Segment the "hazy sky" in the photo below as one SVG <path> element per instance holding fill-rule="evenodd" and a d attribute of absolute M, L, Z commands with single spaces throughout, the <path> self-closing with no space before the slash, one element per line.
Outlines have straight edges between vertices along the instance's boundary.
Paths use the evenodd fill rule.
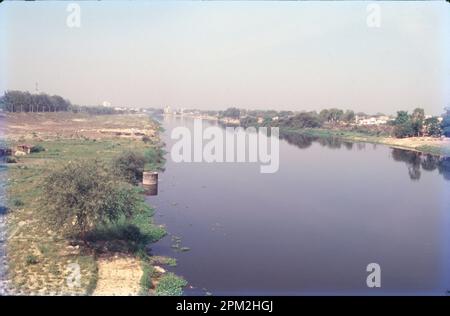
<path fill-rule="evenodd" d="M 16 89 L 34 91 L 37 80 L 41 91 L 61 95 L 78 104 L 99 104 L 105 100 L 116 106 L 165 106 L 209 109 L 221 109 L 231 106 L 266 109 L 311 110 L 334 106 L 372 113 L 379 112 L 392 113 L 399 109 L 412 109 L 420 105 L 429 113 L 440 114 L 444 105 L 450 105 L 450 4 L 443 2 L 380 2 L 381 28 L 369 28 L 366 23 L 368 2 L 160 2 L 103 2 L 81 3 L 81 28 L 70 28 L 66 26 L 68 2 L 6 2 L 0 4 L 0 90 Z"/>

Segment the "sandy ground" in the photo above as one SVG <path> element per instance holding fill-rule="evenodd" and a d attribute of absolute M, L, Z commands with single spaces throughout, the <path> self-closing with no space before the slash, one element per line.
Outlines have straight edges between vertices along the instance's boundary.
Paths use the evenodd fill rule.
<path fill-rule="evenodd" d="M 127 114 L 119 115 L 121 119 L 117 119 L 118 115 L 91 115 L 83 113 L 79 113 L 57 112 L 58 113 L 10 113 L 6 114 L 3 120 L 4 122 L 5 134 L 8 139 L 15 140 L 43 140 L 56 137 L 67 138 L 80 138 L 82 137 L 91 139 L 114 138 L 119 137 L 140 139 L 144 136 L 151 137 L 155 137 L 156 133 L 155 125 L 148 120 L 148 115 L 144 114 Z"/>
<path fill-rule="evenodd" d="M 142 269 L 138 260 L 131 257 L 121 255 L 123 256 L 118 256 L 99 258 L 98 262 L 98 279 L 97 286 L 93 294 L 95 296 L 123 296 L 138 295 L 140 287 L 140 280 L 143 274 Z"/>
<path fill-rule="evenodd" d="M 450 148 L 450 138 L 443 138 L 423 137 L 413 137 L 409 138 L 401 138 L 403 139 L 395 138 L 384 138 L 383 141 L 388 144 L 396 146 L 414 148 L 421 146 L 437 146 L 443 148 Z"/>

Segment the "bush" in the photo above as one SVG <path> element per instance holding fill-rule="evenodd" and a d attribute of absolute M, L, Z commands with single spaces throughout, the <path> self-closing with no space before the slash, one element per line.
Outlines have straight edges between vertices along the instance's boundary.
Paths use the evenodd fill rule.
<path fill-rule="evenodd" d="M 400 138 L 411 137 L 415 135 L 415 130 L 413 124 L 410 122 L 406 122 L 404 123 L 403 123 L 394 127 L 394 136 L 398 138 Z"/>
<path fill-rule="evenodd" d="M 45 151 L 45 148 L 41 145 L 40 144 L 32 146 L 32 148 L 30 150 L 31 153 L 36 153 L 40 152 Z"/>
<path fill-rule="evenodd" d="M 99 225 L 116 222 L 123 218 L 130 219 L 136 214 L 144 211 L 146 206 L 143 198 L 138 189 L 111 176 L 105 166 L 96 161 L 77 161 L 69 163 L 54 171 L 43 182 L 43 202 L 47 205 L 48 218 L 55 227 L 69 233 L 75 233 L 80 234 L 82 239 L 86 242 L 86 234 Z"/>
<path fill-rule="evenodd" d="M 115 175 L 121 178 L 130 183 L 135 185 L 139 184 L 142 180 L 143 170 L 144 172 L 145 159 L 144 155 L 136 152 L 130 151 L 126 151 L 121 154 L 114 159 L 112 163 Z"/>
<path fill-rule="evenodd" d="M 182 279 L 184 278 L 179 277 L 172 273 L 168 273 L 164 275 L 163 275 L 160 280 L 156 289 L 156 295 L 159 296 L 181 296 L 183 293 L 183 289 L 187 284 L 186 280 Z"/>
<path fill-rule="evenodd" d="M 12 203 L 13 206 L 16 207 L 20 207 L 24 205 L 24 203 L 21 199 L 17 198 L 13 198 Z"/>
<path fill-rule="evenodd" d="M 164 156 L 164 151 L 159 148 L 155 148 L 154 147 L 147 149 L 144 154 L 145 160 L 145 169 L 148 170 L 156 170 L 161 169 L 161 168 L 165 161 Z"/>
<path fill-rule="evenodd" d="M 151 142 L 151 138 L 149 136 L 145 135 L 142 137 L 142 141 L 147 144 L 147 143 Z"/>
<path fill-rule="evenodd" d="M 31 254 L 26 256 L 26 265 L 33 265 L 38 263 L 38 261 L 37 257 Z"/>
<path fill-rule="evenodd" d="M 17 163 L 17 159 L 14 157 L 9 156 L 5 158 L 5 162 L 8 163 Z"/>
<path fill-rule="evenodd" d="M 320 128 L 322 125 L 322 121 L 319 115 L 315 112 L 303 112 L 289 118 L 282 122 L 280 122 L 280 126 L 294 128 Z"/>
<path fill-rule="evenodd" d="M 151 290 L 152 284 L 152 278 L 151 278 L 154 272 L 154 270 L 152 266 L 147 262 L 143 260 L 142 265 L 143 274 L 140 281 L 140 285 L 141 289 L 140 291 L 140 295 L 148 295 L 150 288 Z"/>

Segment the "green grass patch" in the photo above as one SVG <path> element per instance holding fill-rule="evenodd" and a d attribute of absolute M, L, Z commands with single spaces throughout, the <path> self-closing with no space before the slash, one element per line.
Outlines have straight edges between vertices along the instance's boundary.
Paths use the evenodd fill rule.
<path fill-rule="evenodd" d="M 187 285 L 187 281 L 181 277 L 169 272 L 162 276 L 159 281 L 158 285 L 157 285 L 155 294 L 158 296 L 181 296 L 183 293 L 183 288 Z"/>

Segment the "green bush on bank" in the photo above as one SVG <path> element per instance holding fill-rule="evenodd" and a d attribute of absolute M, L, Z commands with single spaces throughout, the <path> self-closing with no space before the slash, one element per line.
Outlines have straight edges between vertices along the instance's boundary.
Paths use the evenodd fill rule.
<path fill-rule="evenodd" d="M 174 274 L 170 272 L 162 276 L 156 288 L 156 295 L 159 296 L 181 296 L 183 292 L 183 287 L 187 286 L 187 281 L 180 277 Z"/>

